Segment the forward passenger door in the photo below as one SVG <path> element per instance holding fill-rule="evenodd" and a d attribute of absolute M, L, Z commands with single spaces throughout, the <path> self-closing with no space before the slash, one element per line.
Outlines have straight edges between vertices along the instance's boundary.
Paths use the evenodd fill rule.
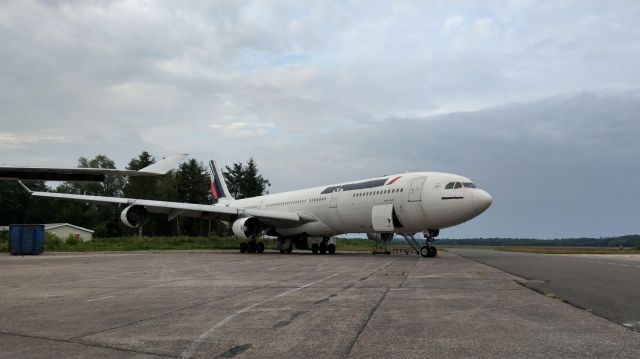
<path fill-rule="evenodd" d="M 424 183 L 427 177 L 421 177 L 413 180 L 410 187 L 408 202 L 415 202 L 423 200 L 421 199 L 422 191 Z"/>

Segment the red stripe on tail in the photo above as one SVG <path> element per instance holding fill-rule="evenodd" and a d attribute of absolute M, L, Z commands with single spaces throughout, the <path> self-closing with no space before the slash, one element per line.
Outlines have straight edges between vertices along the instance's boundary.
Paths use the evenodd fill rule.
<path fill-rule="evenodd" d="M 211 190 L 214 200 L 218 200 L 219 195 L 218 194 L 215 188 L 214 182 L 212 181 L 210 181 L 210 184 Z"/>

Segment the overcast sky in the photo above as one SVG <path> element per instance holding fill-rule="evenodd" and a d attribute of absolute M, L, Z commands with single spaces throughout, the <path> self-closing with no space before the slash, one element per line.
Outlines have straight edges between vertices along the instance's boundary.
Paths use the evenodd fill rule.
<path fill-rule="evenodd" d="M 123 168 L 131 158 L 146 149 L 157 157 L 184 152 L 203 161 L 214 158 L 224 165 L 254 158 L 276 192 L 407 171 L 447 171 L 467 176 L 494 196 L 494 204 L 486 213 L 468 223 L 442 232 L 443 237 L 509 236 L 549 238 L 575 236 L 604 236 L 640 233 L 640 1 L 493 1 L 489 2 L 437 1 L 200 1 L 182 4 L 177 1 L 17 1 L 0 3 L 0 164 L 76 166 L 77 157 L 105 154 Z"/>

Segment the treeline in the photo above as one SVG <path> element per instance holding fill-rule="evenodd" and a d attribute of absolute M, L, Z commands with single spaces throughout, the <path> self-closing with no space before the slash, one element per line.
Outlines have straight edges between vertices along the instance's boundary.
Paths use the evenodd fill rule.
<path fill-rule="evenodd" d="M 17 223 L 62 223 L 66 222 L 94 230 L 96 237 L 118 237 L 135 235 L 158 236 L 199 236 L 213 234 L 219 235 L 226 234 L 226 228 L 219 223 L 201 219 L 181 217 L 168 221 L 167 215 L 150 214 L 147 222 L 139 229 L 129 228 L 120 222 L 120 213 L 123 208 L 112 204 L 99 204 L 38 197 L 31 197 L 16 181 L 0 181 L 0 225 L 7 225 Z M 46 182 L 40 181 L 24 182 L 28 187 L 35 191 L 49 191 L 63 193 L 146 199 L 202 204 L 211 204 L 213 200 L 210 190 L 210 178 L 205 164 L 193 158 L 182 163 L 174 170 L 163 176 L 153 177 L 135 177 L 107 176 L 104 182 L 62 182 L 54 188 L 48 186 Z M 255 161 L 251 158 L 246 164 L 236 163 L 222 171 L 230 191 L 235 198 L 243 198 L 264 194 L 271 183 L 260 175 Z M 99 155 L 91 159 L 80 157 L 78 161 L 78 167 L 87 168 L 115 168 L 115 162 L 104 155 Z M 126 168 L 132 170 L 138 170 L 157 162 L 153 155 L 145 151 L 132 158 Z"/>
<path fill-rule="evenodd" d="M 461 239 L 439 239 L 437 243 L 443 245 L 460 245 L 483 246 L 546 246 L 569 247 L 640 247 L 640 235 L 627 235 L 626 236 L 599 238 L 570 238 L 545 240 L 541 239 L 500 238 L 483 238 Z"/>

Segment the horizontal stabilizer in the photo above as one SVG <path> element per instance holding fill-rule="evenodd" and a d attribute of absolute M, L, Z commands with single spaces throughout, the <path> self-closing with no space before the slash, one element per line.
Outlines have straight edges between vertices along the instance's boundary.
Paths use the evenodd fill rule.
<path fill-rule="evenodd" d="M 142 172 L 163 175 L 161 174 L 165 174 L 172 169 L 179 163 L 184 160 L 187 156 L 187 154 L 180 154 L 176 155 L 173 155 L 165 158 L 151 165 L 141 169 L 137 172 Z"/>
<path fill-rule="evenodd" d="M 186 154 L 181 154 L 168 157 L 139 171 L 131 170 L 127 170 L 96 168 L 64 168 L 42 167 L 22 167 L 12 166 L 0 167 L 0 180 L 34 180 L 57 181 L 95 181 L 99 182 L 104 181 L 106 175 L 129 176 L 135 177 L 140 176 L 155 176 L 162 175 L 166 173 L 187 156 Z"/>

